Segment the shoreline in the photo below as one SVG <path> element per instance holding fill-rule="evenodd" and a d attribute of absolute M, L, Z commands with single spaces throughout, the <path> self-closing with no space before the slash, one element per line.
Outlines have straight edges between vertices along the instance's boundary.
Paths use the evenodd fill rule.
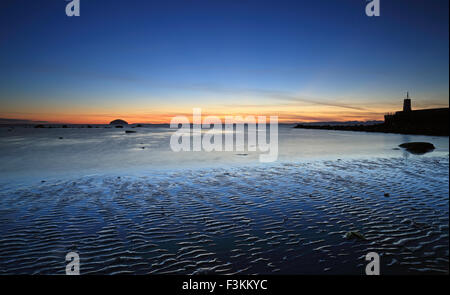
<path fill-rule="evenodd" d="M 17 173 L 8 178 L 0 174 L 4 178 L 0 182 L 0 192 L 10 191 L 17 187 L 29 187 L 75 181 L 86 179 L 120 178 L 141 179 L 147 179 L 153 177 L 171 177 L 175 175 L 187 174 L 226 173 L 232 172 L 271 169 L 279 169 L 285 167 L 315 167 L 319 169 L 335 164 L 340 166 L 346 163 L 367 162 L 403 161 L 410 162 L 432 162 L 444 160 L 449 160 L 450 153 L 434 154 L 432 152 L 421 155 L 412 154 L 405 150 L 402 155 L 392 156 L 360 156 L 351 158 L 347 157 L 319 158 L 314 158 L 307 160 L 295 159 L 297 160 L 282 160 L 272 163 L 266 163 L 254 162 L 234 164 L 219 167 L 211 165 L 203 166 L 202 165 L 181 167 L 145 167 L 121 169 L 117 168 L 103 171 L 95 170 L 86 170 L 64 174 L 57 172 L 45 175 L 37 174 L 31 174 L 25 175 Z"/>
<path fill-rule="evenodd" d="M 336 125 L 337 126 L 330 125 L 318 125 L 298 124 L 292 128 L 297 129 L 312 129 L 340 131 L 355 131 L 360 132 L 383 133 L 401 134 L 410 135 L 415 135 L 436 136 L 449 137 L 449 131 L 448 126 L 441 128 L 429 128 L 407 127 L 393 127 L 384 124 L 368 125 L 342 125 L 344 126 Z"/>

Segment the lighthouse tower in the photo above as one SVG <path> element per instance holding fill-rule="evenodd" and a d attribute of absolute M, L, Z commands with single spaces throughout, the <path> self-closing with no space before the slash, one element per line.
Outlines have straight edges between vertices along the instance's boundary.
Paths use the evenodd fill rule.
<path fill-rule="evenodd" d="M 411 110 L 411 99 L 409 97 L 409 92 L 407 92 L 407 96 L 404 100 L 403 107 L 403 112 L 410 112 Z"/>

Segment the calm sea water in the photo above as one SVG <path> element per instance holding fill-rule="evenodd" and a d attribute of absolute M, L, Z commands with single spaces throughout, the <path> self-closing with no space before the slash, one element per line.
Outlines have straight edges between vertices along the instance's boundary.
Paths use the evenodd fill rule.
<path fill-rule="evenodd" d="M 170 148 L 170 136 L 176 131 L 168 128 L 152 127 L 119 129 L 91 128 L 66 128 L 38 129 L 17 127 L 10 131 L 6 128 L 0 128 L 0 178 L 6 182 L 17 181 L 40 181 L 48 178 L 57 179 L 91 174 L 126 173 L 143 173 L 155 170 L 231 167 L 254 165 L 270 165 L 280 163 L 304 162 L 324 160 L 405 157 L 424 157 L 448 155 L 449 149 L 448 137 L 441 137 L 355 132 L 295 129 L 288 125 L 279 125 L 279 151 L 277 163 L 260 164 L 259 159 L 260 152 L 173 152 Z M 398 148 L 399 144 L 413 141 L 425 141 L 433 143 L 436 147 L 436 151 L 420 156 L 414 156 Z M 126 134 L 124 130 L 133 130 L 137 133 Z"/>

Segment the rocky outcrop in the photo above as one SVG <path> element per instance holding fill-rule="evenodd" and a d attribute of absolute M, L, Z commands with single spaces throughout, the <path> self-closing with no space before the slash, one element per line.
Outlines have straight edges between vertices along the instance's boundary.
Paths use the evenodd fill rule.
<path fill-rule="evenodd" d="M 425 153 L 433 151 L 435 148 L 433 144 L 426 142 L 411 142 L 409 143 L 405 143 L 398 145 L 401 147 L 405 149 L 409 152 L 415 154 L 425 154 Z"/>
<path fill-rule="evenodd" d="M 128 125 L 128 122 L 125 121 L 120 119 L 117 119 L 112 121 L 108 124 L 113 125 Z"/>

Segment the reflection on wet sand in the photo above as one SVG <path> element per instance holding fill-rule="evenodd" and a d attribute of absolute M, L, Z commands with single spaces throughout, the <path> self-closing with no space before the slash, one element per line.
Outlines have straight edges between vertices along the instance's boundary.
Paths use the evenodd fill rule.
<path fill-rule="evenodd" d="M 447 157 L 441 157 L 327 161 L 311 163 L 282 164 L 260 167 L 246 167 L 168 171 L 138 177 L 122 175 L 82 177 L 68 181 L 49 181 L 25 187 L 4 187 L 0 192 L 0 273 L 21 274 L 32 273 L 51 274 L 65 272 L 65 254 L 71 251 L 79 253 L 81 261 L 81 274 L 164 273 L 190 274 L 195 273 L 242 274 L 271 273 L 308 274 L 363 274 L 365 265 L 365 254 L 372 251 L 381 254 L 381 273 L 389 274 L 449 273 L 448 235 L 449 227 L 448 195 L 449 161 Z M 349 238 L 352 232 L 359 232 L 365 238 Z"/>

